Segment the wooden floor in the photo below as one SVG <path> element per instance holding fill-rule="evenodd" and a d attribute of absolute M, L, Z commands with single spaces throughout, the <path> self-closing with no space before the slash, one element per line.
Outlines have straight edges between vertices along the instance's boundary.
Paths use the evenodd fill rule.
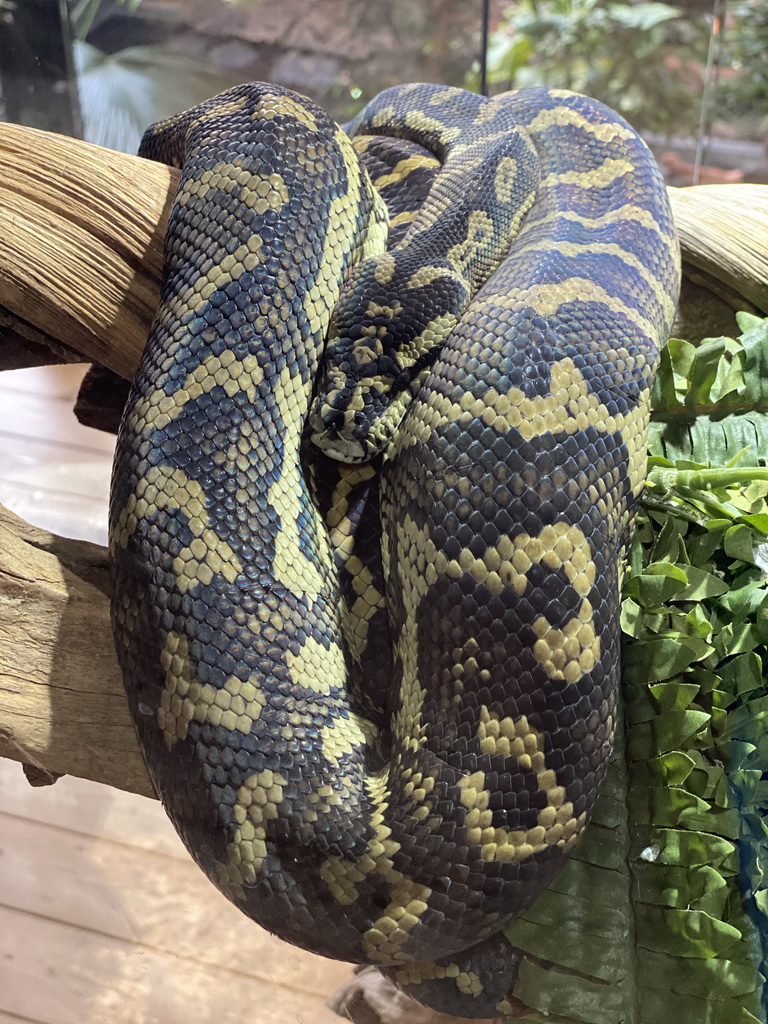
<path fill-rule="evenodd" d="M 191 861 L 156 802 L 69 777 L 46 789 L 30 789 L 17 763 L 0 759 L 0 1023 L 90 1024 L 338 1024 L 339 1018 L 325 1007 L 325 998 L 350 976 L 351 968 L 292 948 L 250 923 L 215 890 Z M 112 439 L 77 424 L 70 410 L 83 370 L 68 367 L 0 373 L 0 502 L 32 522 L 67 535 L 104 543 Z"/>

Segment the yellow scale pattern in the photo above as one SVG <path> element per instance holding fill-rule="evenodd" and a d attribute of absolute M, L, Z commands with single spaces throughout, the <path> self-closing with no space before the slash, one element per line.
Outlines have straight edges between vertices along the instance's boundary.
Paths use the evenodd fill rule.
<path fill-rule="evenodd" d="M 371 102 L 347 135 L 309 102 L 276 86 L 243 86 L 149 130 L 144 153 L 184 167 L 166 247 L 168 280 L 119 440 L 110 526 L 116 641 L 131 705 L 151 771 L 173 821 L 201 866 L 227 896 L 267 927 L 320 953 L 377 965 L 401 987 L 432 1007 L 480 1017 L 507 1010 L 515 962 L 496 934 L 552 877 L 586 828 L 610 751 L 615 723 L 619 560 L 644 475 L 649 389 L 660 344 L 675 308 L 679 275 L 677 245 L 661 181 L 634 131 L 601 106 L 567 92 L 540 90 L 486 100 L 442 86 L 402 86 Z M 395 353 L 399 371 L 416 375 L 386 412 L 400 428 L 377 435 L 382 461 L 332 469 L 306 450 L 307 423 L 325 336 L 334 337 L 343 289 L 367 260 L 371 289 L 352 304 L 360 339 L 350 361 L 363 369 L 385 355 L 389 326 L 409 320 L 419 295 L 466 287 L 465 306 L 435 309 Z M 431 200 L 387 211 L 362 166 L 380 135 L 416 142 L 436 154 L 396 158 L 373 182 L 381 191 L 436 170 Z M 395 694 L 362 694 L 390 717 L 383 728 L 346 689 L 351 664 L 363 682 L 381 657 L 371 627 L 388 613 Z M 493 153 L 496 163 L 458 235 L 403 275 L 402 253 L 437 238 L 458 203 L 481 178 Z M 381 481 L 380 566 L 352 518 L 360 494 Z M 306 476 L 331 473 L 324 514 Z M 366 380 L 345 409 L 346 425 L 366 409 Z M 412 225 L 398 251 L 383 252 L 388 229 Z M 523 126 L 514 155 L 505 151 L 510 113 Z M 342 597 L 338 573 L 352 581 Z"/>

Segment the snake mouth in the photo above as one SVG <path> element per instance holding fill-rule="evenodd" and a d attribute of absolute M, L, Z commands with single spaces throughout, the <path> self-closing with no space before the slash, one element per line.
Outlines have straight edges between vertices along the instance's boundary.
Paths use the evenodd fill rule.
<path fill-rule="evenodd" d="M 310 440 L 329 457 L 337 461 L 345 463 L 357 463 L 369 461 L 372 455 L 358 439 L 347 439 L 341 436 L 331 437 L 324 431 L 314 431 L 310 433 Z"/>

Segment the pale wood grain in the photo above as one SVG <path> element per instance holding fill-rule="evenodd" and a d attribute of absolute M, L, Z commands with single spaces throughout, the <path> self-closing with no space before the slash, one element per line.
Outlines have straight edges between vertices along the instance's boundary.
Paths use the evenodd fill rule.
<path fill-rule="evenodd" d="M 271 985 L 315 995 L 349 978 L 349 966 L 317 956 L 274 939 L 225 899 L 197 868 L 177 838 L 179 857 L 170 862 L 167 855 L 67 830 L 53 829 L 50 824 L 0 814 L 0 831 L 5 851 L 0 879 L 0 906 L 36 915 L 161 954 L 187 959 L 195 969 L 217 969 L 244 975 Z M 149 803 L 156 814 L 160 809 Z"/>
<path fill-rule="evenodd" d="M 30 788 L 18 763 L 0 758 L 0 814 L 45 822 L 55 830 L 65 830 L 90 840 L 97 840 L 136 848 L 148 853 L 160 854 L 167 860 L 188 860 L 189 856 L 158 801 L 74 776 L 63 777 L 52 787 Z"/>
<path fill-rule="evenodd" d="M 106 550 L 96 545 L 64 539 L 32 527 L 0 508 L 0 754 L 53 773 L 74 774 L 147 795 L 154 794 L 139 748 L 127 705 L 112 640 L 109 609 Z"/>
<path fill-rule="evenodd" d="M 17 765 L 0 760 L 0 927 L 7 941 L 0 935 L 0 1024 L 17 1018 L 41 1024 L 121 1024 L 127 1019 L 133 1024 L 186 1024 L 188 1019 L 227 1024 L 261 1024 L 261 1020 L 328 1024 L 337 1019 L 322 1003 L 331 992 L 348 981 L 352 968 L 289 946 L 254 924 L 224 899 L 192 862 L 158 802 L 74 777 L 63 778 L 53 788 L 30 790 Z M 146 965 L 173 965 L 172 985 L 161 1004 L 141 993 L 130 1017 L 123 1002 L 130 1001 L 130 979 Z M 201 1001 L 190 1019 L 188 997 L 179 987 L 182 978 L 189 977 Z M 115 981 L 113 965 L 120 967 L 120 980 Z"/>
<path fill-rule="evenodd" d="M 768 311 L 768 186 L 755 184 L 733 184 L 729 185 L 706 185 L 689 188 L 670 188 L 669 192 L 684 259 L 726 286 L 736 296 L 741 296 L 761 310 Z"/>
<path fill-rule="evenodd" d="M 178 173 L 163 165 L 35 129 L 0 123 L 0 306 L 90 361 L 100 362 L 128 379 L 133 375 L 157 301 L 162 264 L 162 240 Z"/>
<path fill-rule="evenodd" d="M 338 1017 L 324 1005 L 323 997 L 251 976 L 247 973 L 261 953 L 256 943 L 241 948 L 236 959 L 226 969 L 157 950 L 52 919 L 0 906 L 0 963 L 3 967 L 3 987 L 0 993 L 0 1006 L 5 1013 L 48 1024 L 144 1024 L 155 1021 L 164 1024 L 242 1024 L 253 1021 L 259 1024 L 338 1024 Z"/>
<path fill-rule="evenodd" d="M 162 165 L 53 134 L 9 124 L 0 124 L 0 304 L 10 316 L 64 345 L 67 352 L 104 365 L 130 380 L 134 372 L 157 302 L 162 262 L 162 240 L 179 173 Z M 764 257 L 768 227 L 768 185 L 716 185 L 670 190 L 670 199 L 680 235 L 683 258 L 696 267 L 703 267 L 752 306 L 765 309 L 768 304 Z M 751 216 L 752 228 L 743 227 Z"/>

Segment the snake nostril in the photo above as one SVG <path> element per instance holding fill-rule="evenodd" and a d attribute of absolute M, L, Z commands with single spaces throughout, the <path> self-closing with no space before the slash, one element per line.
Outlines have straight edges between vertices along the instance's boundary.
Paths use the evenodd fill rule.
<path fill-rule="evenodd" d="M 325 431 L 334 436 L 338 435 L 343 429 L 345 425 L 347 416 L 347 411 L 343 408 L 339 408 L 329 405 L 324 405 L 321 412 L 321 418 L 323 427 Z"/>

